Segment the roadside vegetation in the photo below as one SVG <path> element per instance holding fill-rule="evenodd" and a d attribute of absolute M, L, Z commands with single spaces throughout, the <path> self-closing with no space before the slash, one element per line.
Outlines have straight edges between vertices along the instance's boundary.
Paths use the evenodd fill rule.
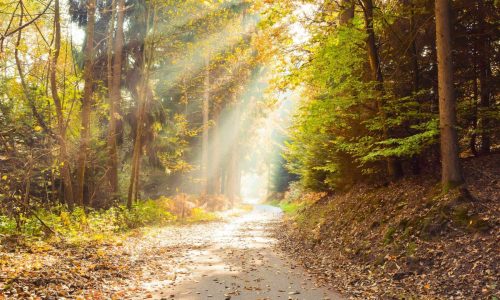
<path fill-rule="evenodd" d="M 392 299 L 438 299 L 456 297 L 462 299 L 498 299 L 500 290 L 497 282 L 499 254 L 497 248 L 500 237 L 500 190 L 497 182 L 489 179 L 499 177 L 497 166 L 500 162 L 500 154 L 469 159 L 464 162 L 468 191 L 456 189 L 451 192 L 442 193 L 438 178 L 433 174 L 412 177 L 393 183 L 359 184 L 346 191 L 329 194 L 322 194 L 293 187 L 278 204 L 286 212 L 287 218 L 276 232 L 283 250 L 289 253 L 309 271 L 336 288 L 343 294 L 363 299 L 385 297 Z M 301 193 L 298 199 L 293 193 Z"/>
<path fill-rule="evenodd" d="M 0 251 L 23 251 L 37 245 L 44 244 L 60 247 L 70 246 L 95 247 L 100 244 L 121 243 L 129 236 L 146 233 L 152 228 L 163 226 L 176 226 L 217 221 L 221 219 L 216 212 L 209 212 L 200 207 L 193 207 L 182 212 L 176 211 L 174 200 L 163 197 L 156 200 L 141 201 L 128 210 L 125 206 L 118 206 L 103 210 L 76 208 L 70 212 L 65 206 L 53 207 L 46 209 L 41 208 L 28 214 L 16 214 L 15 217 L 0 216 Z"/>

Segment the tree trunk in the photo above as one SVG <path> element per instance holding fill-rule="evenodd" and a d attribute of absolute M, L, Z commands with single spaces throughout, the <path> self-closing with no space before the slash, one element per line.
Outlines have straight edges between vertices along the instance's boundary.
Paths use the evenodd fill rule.
<path fill-rule="evenodd" d="M 93 93 L 93 75 L 92 73 L 94 61 L 94 30 L 95 20 L 96 0 L 89 0 L 87 10 L 87 20 L 86 43 L 84 58 L 84 72 L 83 76 L 84 80 L 84 91 L 82 100 L 81 119 L 81 133 L 80 148 L 78 157 L 77 176 L 77 180 L 75 200 L 76 204 L 80 206 L 84 206 L 84 195 L 85 175 L 87 155 L 89 150 L 90 136 L 90 118 Z"/>
<path fill-rule="evenodd" d="M 209 115 L 210 93 L 210 56 L 211 55 L 207 54 L 205 62 L 205 71 L 204 92 L 202 112 L 203 118 L 203 123 L 202 146 L 202 159 L 201 163 L 202 179 L 202 186 L 201 195 L 206 196 L 208 193 L 208 186 L 209 176 L 208 169 L 209 171 L 208 162 L 209 150 L 208 146 L 209 140 Z"/>
<path fill-rule="evenodd" d="M 33 115 L 44 132 L 51 136 L 53 136 L 52 132 L 45 122 L 42 115 L 38 111 L 35 101 L 32 96 L 29 89 L 28 85 L 26 82 L 22 66 L 21 61 L 19 57 L 19 49 L 20 43 L 22 39 L 22 33 L 23 29 L 19 29 L 14 51 L 14 55 L 16 64 L 20 79 L 23 92 L 28 102 L 31 109 Z M 20 28 L 23 26 L 24 12 L 24 6 L 21 2 L 20 8 L 19 27 Z"/>
<path fill-rule="evenodd" d="M 486 15 L 483 1 L 477 1 L 477 5 L 479 21 L 479 28 L 480 34 L 485 35 L 478 39 L 478 46 L 479 54 L 478 52 L 479 66 L 479 80 L 480 98 L 479 105 L 483 113 L 479 120 L 479 125 L 481 132 L 481 145 L 480 150 L 481 154 L 486 154 L 490 152 L 491 144 L 491 140 L 489 135 L 490 119 L 485 112 L 490 108 L 491 102 L 491 89 L 490 85 L 491 79 L 491 72 L 490 55 L 489 51 L 490 47 L 490 42 L 488 34 L 488 29 L 485 23 Z"/>
<path fill-rule="evenodd" d="M 415 22 L 415 7 L 414 2 L 410 0 L 409 7 L 411 11 L 410 16 L 410 24 L 409 33 L 412 38 L 410 43 L 411 55 L 411 63 L 413 71 L 413 95 L 416 99 L 417 103 L 419 103 L 419 113 L 421 104 L 420 102 L 420 98 L 418 94 L 420 89 L 420 79 L 419 56 L 419 52 L 417 46 L 416 40 L 417 36 L 417 30 Z M 421 173 L 420 162 L 420 158 L 418 154 L 415 154 L 411 159 L 411 166 L 413 174 L 417 175 Z"/>
<path fill-rule="evenodd" d="M 125 5 L 124 0 L 118 0 L 117 17 L 117 25 L 116 34 L 114 42 L 114 59 L 111 72 L 112 76 L 111 80 L 109 82 L 110 87 L 109 90 L 110 112 L 108 135 L 107 139 L 108 145 L 108 152 L 109 156 L 108 165 L 108 178 L 111 188 L 112 193 L 117 196 L 119 192 L 118 185 L 118 164 L 117 141 L 117 125 L 121 117 L 120 112 L 121 92 L 120 94 L 121 82 L 122 56 L 124 34 L 123 31 L 124 15 Z M 112 39 L 112 32 L 110 29 L 110 42 Z M 107 46 L 111 48 L 111 43 Z"/>
<path fill-rule="evenodd" d="M 235 183 L 234 179 L 236 175 L 235 172 L 235 161 L 236 159 L 235 146 L 234 143 L 231 147 L 229 155 L 229 159 L 227 167 L 226 175 L 225 194 L 229 201 L 231 205 L 231 207 L 233 207 L 235 200 Z"/>
<path fill-rule="evenodd" d="M 221 157 L 220 152 L 221 140 L 220 113 L 220 108 L 216 106 L 214 108 L 214 113 L 213 117 L 214 121 L 214 125 L 211 129 L 212 133 L 211 146 L 211 159 L 210 174 L 212 186 L 211 187 L 211 193 L 218 196 L 221 192 Z"/>
<path fill-rule="evenodd" d="M 228 121 L 233 125 L 231 129 L 232 131 L 229 139 L 231 142 L 229 155 L 229 159 L 227 167 L 226 186 L 226 195 L 232 207 L 234 206 L 238 194 L 237 187 L 238 171 L 239 141 L 239 137 L 241 125 L 241 104 L 237 100 L 237 94 L 238 93 L 234 92 L 232 101 L 234 113 Z"/>
<path fill-rule="evenodd" d="M 354 17 L 354 0 L 342 0 L 340 6 L 339 25 L 347 25 Z"/>
<path fill-rule="evenodd" d="M 479 91 L 477 75 L 477 69 L 475 64 L 474 67 L 474 74 L 476 75 L 473 82 L 473 98 L 472 102 L 473 114 L 471 122 L 472 124 L 472 129 L 473 131 L 470 139 L 469 146 L 469 147 L 471 151 L 474 156 L 478 156 L 479 153 L 478 153 L 476 145 L 477 141 L 477 129 L 478 103 Z"/>
<path fill-rule="evenodd" d="M 377 102 L 377 108 L 382 121 L 383 135 L 384 140 L 389 139 L 389 130 L 386 123 L 387 116 L 384 110 L 385 103 L 383 99 L 385 94 L 383 83 L 383 77 L 380 64 L 380 60 L 376 42 L 376 38 L 373 23 L 373 4 L 372 0 L 363 0 L 364 6 L 364 16 L 367 35 L 366 43 L 369 60 L 369 63 L 372 76 L 372 80 L 376 81 L 377 83 L 376 89 L 380 92 L 379 98 Z M 393 179 L 398 179 L 403 176 L 403 172 L 401 162 L 393 158 L 387 158 L 387 169 L 389 176 Z"/>
<path fill-rule="evenodd" d="M 142 139 L 144 127 L 146 119 L 146 109 L 148 105 L 149 98 L 153 96 L 149 89 L 149 82 L 150 70 L 154 57 L 154 38 L 156 33 L 157 13 L 155 3 L 152 1 L 147 9 L 146 22 L 146 33 L 150 32 L 149 24 L 153 24 L 152 31 L 152 39 L 148 43 L 146 37 L 144 40 L 144 49 L 142 55 L 142 67 L 141 78 L 138 89 L 138 110 L 136 131 L 133 152 L 132 164 L 127 202 L 127 208 L 131 209 L 133 203 L 137 201 L 139 193 L 139 185 L 140 165 L 143 145 L 142 144 Z M 152 19 L 151 16 L 151 10 L 152 12 Z"/>
<path fill-rule="evenodd" d="M 62 103 L 58 93 L 57 80 L 57 66 L 61 45 L 60 7 L 59 0 L 55 0 L 54 11 L 54 35 L 55 47 L 51 61 L 50 70 L 50 80 L 51 92 L 57 116 L 58 132 L 58 139 L 60 148 L 59 153 L 59 157 L 60 169 L 64 187 L 64 200 L 72 210 L 74 204 L 73 197 L 73 188 L 68 153 L 66 139 L 66 126 L 64 116 Z"/>
<path fill-rule="evenodd" d="M 456 128 L 456 103 L 454 92 L 452 73 L 453 71 L 451 45 L 450 6 L 449 0 L 435 0 L 436 30 L 436 42 L 438 66 L 439 111 L 441 140 L 442 178 L 443 190 L 459 185 L 463 183 L 463 176 L 460 168 L 458 140 Z"/>
<path fill-rule="evenodd" d="M 138 190 L 139 170 L 140 160 L 142 152 L 142 144 L 141 142 L 143 130 L 146 102 L 146 95 L 144 90 L 144 86 L 142 86 L 138 94 L 139 96 L 139 106 L 137 116 L 137 122 L 134 145 L 133 150 L 133 155 L 131 165 L 132 166 L 128 193 L 127 204 L 127 208 L 130 209 L 132 208 L 132 204 L 137 200 Z"/>

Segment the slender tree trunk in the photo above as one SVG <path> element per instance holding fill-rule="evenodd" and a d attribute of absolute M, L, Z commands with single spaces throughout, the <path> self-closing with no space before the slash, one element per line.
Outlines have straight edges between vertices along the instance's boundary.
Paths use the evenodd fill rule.
<path fill-rule="evenodd" d="M 93 73 L 92 75 L 94 60 L 94 30 L 95 20 L 96 0 L 89 0 L 87 10 L 87 19 L 86 42 L 84 62 L 84 72 L 83 76 L 84 80 L 84 91 L 82 100 L 81 119 L 81 133 L 80 148 L 78 157 L 77 176 L 77 180 L 75 200 L 76 204 L 80 206 L 84 206 L 84 191 L 87 154 L 89 150 L 90 136 L 90 118 L 93 93 Z"/>
<path fill-rule="evenodd" d="M 63 105 L 58 93 L 57 80 L 57 66 L 61 45 L 60 7 L 59 0 L 55 0 L 54 11 L 54 37 L 55 47 L 51 61 L 50 70 L 50 78 L 51 92 L 56 111 L 58 127 L 58 139 L 60 148 L 59 151 L 60 169 L 64 187 L 64 200 L 72 210 L 74 204 L 73 197 L 73 188 L 66 139 L 66 126 L 64 116 Z"/>
<path fill-rule="evenodd" d="M 146 104 L 146 100 L 147 96 L 144 90 L 145 86 L 141 84 L 142 85 L 138 94 L 139 102 L 139 106 L 137 114 L 137 122 L 134 145 L 133 149 L 133 153 L 131 165 L 132 166 L 129 186 L 127 202 L 127 206 L 129 209 L 132 208 L 132 204 L 137 200 L 138 191 L 138 187 L 137 183 L 139 179 L 139 168 L 142 151 L 142 139 L 144 123 L 145 112 Z"/>
<path fill-rule="evenodd" d="M 367 35 L 366 44 L 368 53 L 370 69 L 372 74 L 372 79 L 377 82 L 376 88 L 379 92 L 379 98 L 377 104 L 377 108 L 382 121 L 383 137 L 385 140 L 389 138 L 389 130 L 387 127 L 387 115 L 385 111 L 385 103 L 384 99 L 385 93 L 383 76 L 380 64 L 380 60 L 376 42 L 376 38 L 373 21 L 374 21 L 373 14 L 373 4 L 372 0 L 363 0 L 364 6 L 364 16 Z M 398 179 L 403 176 L 403 172 L 401 162 L 393 158 L 387 158 L 387 168 L 389 176 L 393 179 Z"/>
<path fill-rule="evenodd" d="M 419 113 L 421 104 L 420 102 L 420 98 L 418 94 L 420 89 L 420 78 L 419 57 L 419 53 L 416 42 L 417 36 L 417 30 L 415 22 L 415 6 L 412 0 L 410 0 L 409 7 L 411 11 L 410 16 L 410 32 L 411 40 L 410 44 L 411 54 L 411 63 L 413 71 L 413 95 L 416 99 L 417 103 L 419 103 Z M 420 174 L 421 170 L 420 165 L 420 158 L 418 154 L 415 154 L 411 159 L 412 170 L 414 175 Z"/>
<path fill-rule="evenodd" d="M 150 70 L 154 57 L 154 40 L 156 32 L 157 13 L 156 8 L 155 1 L 153 1 L 148 4 L 147 14 L 145 19 L 147 24 L 146 33 L 150 32 L 149 24 L 153 23 L 152 32 L 152 38 L 149 42 L 145 39 L 142 57 L 142 70 L 141 79 L 138 92 L 138 110 L 136 131 L 133 151 L 132 168 L 130 179 L 127 202 L 128 209 L 132 209 L 132 204 L 137 201 L 139 193 L 139 186 L 140 164 L 142 153 L 142 139 L 146 118 L 146 109 L 148 105 L 149 98 L 153 96 L 149 91 L 149 80 Z"/>
<path fill-rule="evenodd" d="M 443 189 L 445 190 L 463 183 L 463 178 L 460 166 L 459 157 L 458 137 L 456 127 L 456 103 L 453 84 L 453 73 L 451 43 L 450 8 L 450 4 L 449 0 L 435 0 L 436 30 L 436 42 L 438 65 L 439 112 L 441 140 L 442 178 Z"/>
<path fill-rule="evenodd" d="M 208 146 L 209 140 L 209 117 L 210 95 L 210 56 L 208 53 L 205 59 L 205 73 L 204 90 L 204 94 L 202 108 L 203 122 L 202 145 L 202 159 L 201 163 L 202 177 L 202 187 L 201 194 L 205 197 L 208 193 L 209 169 L 208 164 L 209 150 Z"/>
<path fill-rule="evenodd" d="M 491 102 L 491 89 L 490 85 L 491 79 L 491 72 L 490 55 L 489 51 L 490 47 L 490 43 L 488 34 L 488 30 L 485 22 L 486 16 L 485 9 L 483 1 L 477 1 L 477 5 L 479 21 L 479 30 L 482 35 L 485 35 L 478 40 L 479 46 L 479 78 L 480 100 L 479 105 L 483 111 L 483 114 L 479 120 L 479 126 L 481 130 L 481 146 L 480 150 L 481 154 L 486 154 L 490 152 L 491 144 L 491 140 L 489 135 L 490 119 L 484 112 L 490 108 Z"/>
<path fill-rule="evenodd" d="M 17 38 L 16 42 L 16 46 L 14 50 L 14 54 L 16 65 L 19 75 L 23 92 L 30 106 L 33 115 L 44 132 L 52 136 L 53 134 L 45 122 L 41 114 L 39 113 L 34 100 L 29 90 L 28 84 L 26 82 L 22 66 L 21 61 L 19 57 L 19 48 L 22 38 L 22 29 L 19 29 Z M 20 7 L 19 28 L 21 28 L 23 24 L 24 14 L 24 6 L 22 1 Z"/>
<path fill-rule="evenodd" d="M 114 42 L 114 58 L 112 70 L 112 77 L 110 83 L 110 90 L 109 94 L 110 104 L 110 117 L 108 133 L 108 152 L 109 156 L 108 165 L 108 179 L 110 183 L 111 189 L 115 196 L 117 196 L 119 192 L 118 187 L 118 164 L 117 141 L 117 125 L 121 117 L 120 112 L 121 92 L 120 94 L 121 82 L 122 56 L 124 34 L 123 31 L 124 15 L 125 5 L 124 0 L 118 0 L 117 23 L 116 36 Z M 110 40 L 112 40 L 112 35 L 110 32 Z M 111 47 L 111 42 L 108 46 Z"/>
<path fill-rule="evenodd" d="M 226 175 L 225 193 L 232 207 L 234 206 L 235 198 L 235 179 L 236 175 L 235 171 L 236 161 L 236 154 L 235 152 L 236 148 L 234 144 L 233 144 L 230 151 L 229 156 Z"/>
<path fill-rule="evenodd" d="M 238 170 L 239 140 L 239 136 L 241 124 L 241 103 L 237 103 L 237 94 L 233 92 L 233 98 L 232 102 L 234 106 L 234 113 L 229 120 L 232 125 L 230 142 L 231 141 L 229 156 L 226 175 L 226 195 L 232 207 L 233 207 L 236 201 L 237 193 L 237 188 Z"/>
<path fill-rule="evenodd" d="M 214 109 L 214 115 L 213 117 L 214 121 L 214 125 L 211 129 L 212 133 L 211 145 L 212 143 L 211 151 L 211 155 L 210 174 L 212 186 L 211 189 L 211 193 L 218 196 L 221 192 L 221 166 L 220 143 L 221 136 L 220 129 L 220 108 L 216 106 Z"/>
<path fill-rule="evenodd" d="M 477 145 L 477 130 L 478 102 L 478 98 L 479 90 L 478 83 L 476 66 L 474 66 L 474 73 L 476 76 L 476 78 L 474 78 L 473 87 L 473 101 L 472 105 L 473 109 L 472 126 L 473 131 L 470 139 L 469 146 L 470 149 L 474 156 L 476 156 L 479 154 L 477 150 L 476 143 Z"/>

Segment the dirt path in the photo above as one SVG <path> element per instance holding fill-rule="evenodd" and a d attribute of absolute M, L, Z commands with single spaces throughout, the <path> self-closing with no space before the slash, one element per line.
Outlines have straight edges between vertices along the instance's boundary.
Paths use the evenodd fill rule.
<path fill-rule="evenodd" d="M 188 300 L 217 299 L 309 299 L 316 300 L 341 298 L 332 291 L 315 285 L 312 276 L 283 256 L 274 246 L 276 241 L 270 236 L 275 224 L 280 218 L 280 210 L 271 206 L 257 205 L 251 213 L 242 210 L 225 212 L 223 221 L 181 226 L 176 225 L 144 229 L 115 242 L 91 243 L 76 246 L 42 243 L 23 247 L 19 246 L 0 248 L 0 299 L 184 299 Z"/>
<path fill-rule="evenodd" d="M 257 205 L 254 210 L 241 216 L 232 218 L 229 222 L 218 224 L 218 228 L 209 228 L 205 231 L 197 230 L 197 227 L 190 228 L 193 232 L 185 231 L 183 235 L 192 235 L 181 239 L 188 250 L 177 261 L 178 265 L 175 279 L 169 282 L 153 282 L 148 283 L 152 293 L 147 296 L 156 299 L 273 299 L 342 299 L 339 295 L 324 287 L 319 287 L 314 284 L 314 279 L 302 269 L 287 259 L 274 248 L 275 241 L 270 235 L 268 227 L 278 220 L 280 215 L 279 209 L 269 206 Z"/>

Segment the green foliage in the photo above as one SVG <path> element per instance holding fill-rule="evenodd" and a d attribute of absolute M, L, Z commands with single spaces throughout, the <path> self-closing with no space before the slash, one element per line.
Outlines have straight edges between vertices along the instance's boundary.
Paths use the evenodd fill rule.
<path fill-rule="evenodd" d="M 384 235 L 384 240 L 383 238 L 384 244 L 390 244 L 394 240 L 394 236 L 396 233 L 396 228 L 392 227 L 389 227 Z"/>
<path fill-rule="evenodd" d="M 310 190 L 304 189 L 303 185 L 298 182 L 294 182 L 290 184 L 289 192 L 287 192 L 282 200 L 273 202 L 273 204 L 281 208 L 284 213 L 294 216 L 296 215 L 300 218 L 299 212 L 303 209 L 310 206 L 320 199 L 325 196 L 325 193 L 320 193 L 314 192 Z"/>
<path fill-rule="evenodd" d="M 291 132 L 290 142 L 287 143 L 287 150 L 284 155 L 288 162 L 288 167 L 291 172 L 300 175 L 303 186 L 317 190 L 324 190 L 334 187 L 344 185 L 341 181 L 350 182 L 359 172 L 351 162 L 358 153 L 358 147 L 363 141 L 362 133 L 368 132 L 361 120 L 364 106 L 369 104 L 373 91 L 373 84 L 362 82 L 363 70 L 363 64 L 366 54 L 362 47 L 365 36 L 359 29 L 360 24 L 357 20 L 356 26 L 343 28 L 324 39 L 315 49 L 312 55 L 314 59 L 304 70 L 304 79 L 308 85 L 303 93 L 306 98 L 295 117 Z"/>
<path fill-rule="evenodd" d="M 20 226 L 17 226 L 16 219 L 5 216 L 0 216 L 0 234 L 20 234 L 29 237 L 42 237 L 49 234 L 49 229 L 44 226 L 38 219 L 39 218 L 50 228 L 68 240 L 77 242 L 84 240 L 103 239 L 113 233 L 152 225 L 163 225 L 174 222 L 177 217 L 167 210 L 170 200 L 165 198 L 157 201 L 153 200 L 149 200 L 135 204 L 131 210 L 127 210 L 124 206 L 116 207 L 105 210 L 90 210 L 86 212 L 81 208 L 77 208 L 71 212 L 61 206 L 50 209 L 40 209 L 34 212 L 38 218 L 33 215 L 27 216 L 23 214 L 19 214 L 19 222 Z"/>
<path fill-rule="evenodd" d="M 305 203 L 289 202 L 281 202 L 279 205 L 279 206 L 283 211 L 284 213 L 289 214 L 294 214 L 298 212 L 299 210 L 305 206 Z"/>
<path fill-rule="evenodd" d="M 189 223 L 194 223 L 205 222 L 214 221 L 219 219 L 217 215 L 213 213 L 209 212 L 207 212 L 201 208 L 193 208 L 191 211 L 191 215 L 185 220 Z"/>
<path fill-rule="evenodd" d="M 165 199 L 161 199 L 157 201 L 153 200 L 149 200 L 135 204 L 134 204 L 132 209 L 129 211 L 122 207 L 122 213 L 124 225 L 125 228 L 135 228 L 144 226 L 149 225 L 163 225 L 176 220 L 176 216 L 167 210 L 169 204 L 167 203 L 171 200 Z"/>
<path fill-rule="evenodd" d="M 309 63 L 299 67 L 292 75 L 290 86 L 295 79 L 303 83 L 303 99 L 292 123 L 289 140 L 286 144 L 284 155 L 290 172 L 299 175 L 302 186 L 318 191 L 348 188 L 358 181 L 385 174 L 385 160 L 389 158 L 398 159 L 403 161 L 421 155 L 426 150 L 437 143 L 439 130 L 436 113 L 428 113 L 428 104 L 422 104 L 420 99 L 429 96 L 429 91 L 423 90 L 410 95 L 400 96 L 394 83 L 385 83 L 381 92 L 377 83 L 366 79 L 370 77 L 367 65 L 366 36 L 363 23 L 357 16 L 350 25 L 340 27 L 326 34 L 320 32 L 311 51 Z"/>

